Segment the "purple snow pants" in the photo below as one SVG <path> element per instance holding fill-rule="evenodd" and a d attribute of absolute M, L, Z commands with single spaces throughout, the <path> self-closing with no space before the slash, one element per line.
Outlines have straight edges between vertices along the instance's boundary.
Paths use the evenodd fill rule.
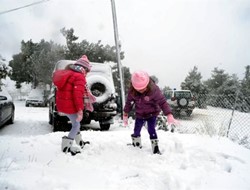
<path fill-rule="evenodd" d="M 136 118 L 135 123 L 134 130 L 134 134 L 131 135 L 134 137 L 140 137 L 140 133 L 143 126 L 146 121 L 148 126 L 148 132 L 151 140 L 152 139 L 157 139 L 157 136 L 155 128 L 156 124 L 156 116 L 152 117 L 151 117 L 147 119 L 142 119 Z"/>

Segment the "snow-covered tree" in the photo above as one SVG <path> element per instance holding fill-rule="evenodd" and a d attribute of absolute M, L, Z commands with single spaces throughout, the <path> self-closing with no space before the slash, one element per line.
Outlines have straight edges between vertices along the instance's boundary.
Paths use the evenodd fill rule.
<path fill-rule="evenodd" d="M 12 71 L 12 69 L 9 65 L 8 67 L 6 60 L 0 55 L 0 87 L 2 84 L 2 79 L 4 79 L 8 76 L 11 75 Z"/>
<path fill-rule="evenodd" d="M 96 43 L 91 43 L 86 40 L 83 40 L 79 42 L 76 41 L 80 38 L 76 36 L 75 36 L 73 28 L 67 29 L 63 28 L 60 30 L 62 34 L 66 39 L 66 48 L 65 55 L 66 59 L 74 60 L 79 58 L 80 57 L 84 54 L 88 55 L 88 59 L 93 62 L 103 63 L 106 62 L 117 62 L 116 51 L 116 47 L 114 46 L 107 45 L 103 45 L 100 40 Z M 120 58 L 124 60 L 124 52 L 120 52 Z"/>
<path fill-rule="evenodd" d="M 32 83 L 34 88 L 39 84 L 51 84 L 51 78 L 54 66 L 55 63 L 61 59 L 75 60 L 79 58 L 84 54 L 88 55 L 89 60 L 93 62 L 98 62 L 103 63 L 107 61 L 116 62 L 116 50 L 115 46 L 103 45 L 100 40 L 96 43 L 90 43 L 86 40 L 77 43 L 78 37 L 74 35 L 74 30 L 72 29 L 67 30 L 63 28 L 61 32 L 66 39 L 66 46 L 56 44 L 52 41 L 48 42 L 43 39 L 38 43 L 36 43 L 31 40 L 25 42 L 24 39 L 21 43 L 21 52 L 13 56 L 13 60 L 11 60 L 9 64 L 13 69 L 13 74 L 11 77 L 12 80 L 16 81 L 16 85 L 19 89 L 22 82 Z M 121 59 L 124 59 L 124 54 L 125 53 L 121 52 Z"/>
<path fill-rule="evenodd" d="M 206 103 L 205 105 L 206 99 L 207 89 L 206 87 L 201 80 L 202 78 L 201 74 L 202 73 L 198 72 L 198 68 L 197 66 L 193 66 L 195 67 L 189 72 L 187 77 L 185 78 L 184 82 L 181 83 L 181 89 L 186 90 L 191 90 L 191 91 L 196 98 L 196 104 L 199 108 L 203 108 L 206 107 Z"/>
<path fill-rule="evenodd" d="M 225 83 L 228 79 L 229 81 L 230 76 L 226 73 L 225 72 L 223 69 L 218 69 L 217 67 L 212 71 L 212 75 L 211 78 L 204 82 L 207 86 L 210 93 L 210 94 L 214 94 L 218 95 L 223 94 L 223 83 Z"/>
<path fill-rule="evenodd" d="M 162 92 L 165 96 L 166 98 L 167 94 L 167 91 L 172 90 L 169 86 L 165 86 L 161 89 L 162 91 Z"/>
<path fill-rule="evenodd" d="M 63 47 L 52 42 L 46 42 L 45 40 L 41 40 L 39 43 L 35 43 L 30 40 L 26 42 L 24 41 L 21 42 L 21 51 L 19 54 L 13 55 L 13 60 L 10 61 L 10 65 L 13 69 L 13 73 L 11 77 L 12 80 L 16 81 L 17 88 L 21 88 L 20 84 L 24 82 L 31 83 L 35 87 L 40 83 L 47 84 L 51 84 L 51 77 L 55 62 L 60 59 L 64 58 L 64 51 Z"/>
<path fill-rule="evenodd" d="M 200 93 L 201 89 L 203 88 L 202 85 L 203 87 L 202 80 L 201 82 L 202 77 L 200 72 L 198 72 L 198 69 L 195 65 L 194 68 L 189 72 L 187 77 L 185 78 L 184 82 L 181 83 L 181 89 L 186 90 L 190 90 L 194 93 Z"/>
<path fill-rule="evenodd" d="M 220 107 L 226 108 L 230 108 L 230 109 L 234 107 L 236 99 L 240 92 L 240 85 L 239 80 L 236 74 L 230 75 L 228 74 L 222 69 L 215 68 L 212 72 L 212 77 L 206 81 L 205 82 L 208 87 L 209 93 L 214 96 L 210 97 L 209 104 Z"/>
<path fill-rule="evenodd" d="M 246 67 L 245 75 L 244 77 L 241 84 L 242 84 L 242 91 L 243 95 L 248 96 L 250 96 L 250 65 L 249 65 L 247 66 Z"/>
<path fill-rule="evenodd" d="M 159 79 L 154 75 L 153 75 L 149 77 L 156 83 L 157 85 L 159 81 Z"/>

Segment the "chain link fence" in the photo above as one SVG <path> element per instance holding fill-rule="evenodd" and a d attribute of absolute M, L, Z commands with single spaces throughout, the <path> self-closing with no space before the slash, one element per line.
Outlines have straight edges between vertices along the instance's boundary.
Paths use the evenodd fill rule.
<path fill-rule="evenodd" d="M 196 106 L 190 117 L 185 113 L 180 113 L 180 115 L 176 117 L 180 122 L 181 125 L 176 129 L 180 133 L 197 134 L 215 136 L 220 136 L 227 137 L 236 142 L 250 149 L 250 96 L 244 97 L 238 94 L 234 95 L 217 95 L 199 94 L 195 96 L 196 98 Z M 160 115 L 158 121 L 158 129 L 162 129 L 165 130 L 166 126 L 162 126 L 166 124 L 166 118 Z M 11 93 L 15 100 L 21 100 L 25 98 L 27 94 L 19 92 Z"/>
<path fill-rule="evenodd" d="M 216 95 L 209 95 L 199 94 L 196 98 L 196 107 L 193 112 L 191 116 L 189 117 L 184 113 L 177 117 L 181 124 L 177 130 L 181 133 L 190 133 L 203 134 L 213 136 L 222 136 L 227 137 L 236 142 L 250 149 L 250 97 L 243 97 L 236 94 L 235 96 L 231 95 L 226 96 Z"/>

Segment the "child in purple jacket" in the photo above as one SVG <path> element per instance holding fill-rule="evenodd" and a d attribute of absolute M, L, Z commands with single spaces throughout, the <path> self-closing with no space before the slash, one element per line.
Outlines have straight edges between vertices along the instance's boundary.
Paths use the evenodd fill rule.
<path fill-rule="evenodd" d="M 128 114 L 131 110 L 134 105 L 135 107 L 136 117 L 135 121 L 134 132 L 131 136 L 132 138 L 132 145 L 140 148 L 142 147 L 140 134 L 144 123 L 147 122 L 148 127 L 148 131 L 152 146 L 152 150 L 154 154 L 160 154 L 158 143 L 158 139 L 157 134 L 155 129 L 157 117 L 161 110 L 167 116 L 167 120 L 169 124 L 175 124 L 179 123 L 174 118 L 172 114 L 171 109 L 166 100 L 166 99 L 159 88 L 152 80 L 146 72 L 142 71 L 137 71 L 132 74 L 131 81 L 131 86 L 128 93 L 127 99 L 125 104 L 123 117 L 124 125 L 128 125 Z"/>

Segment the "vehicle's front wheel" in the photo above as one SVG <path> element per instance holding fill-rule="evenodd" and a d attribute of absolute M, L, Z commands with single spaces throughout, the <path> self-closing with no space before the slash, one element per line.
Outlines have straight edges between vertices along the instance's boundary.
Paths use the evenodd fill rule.
<path fill-rule="evenodd" d="M 192 113 L 192 110 L 188 110 L 186 113 L 188 117 L 190 117 Z"/>
<path fill-rule="evenodd" d="M 69 126 L 66 120 L 65 120 L 61 118 L 60 117 L 60 116 L 55 117 L 54 115 L 52 123 L 53 125 L 53 132 L 60 131 L 67 131 L 69 130 Z"/>
<path fill-rule="evenodd" d="M 13 109 L 11 114 L 11 118 L 7 121 L 7 124 L 13 124 L 14 122 L 14 118 L 15 112 L 14 114 L 14 109 Z"/>
<path fill-rule="evenodd" d="M 59 120 L 55 117 L 54 116 L 52 122 L 53 128 L 53 132 L 60 131 L 59 129 L 60 125 L 60 124 Z"/>
<path fill-rule="evenodd" d="M 173 113 L 174 117 L 180 117 L 180 111 L 178 110 L 173 110 Z"/>
<path fill-rule="evenodd" d="M 53 122 L 53 116 L 50 112 L 49 114 L 49 124 L 52 125 L 53 124 L 52 120 Z"/>
<path fill-rule="evenodd" d="M 64 121 L 63 123 L 58 117 L 53 117 L 53 122 L 52 120 L 53 124 L 52 122 L 53 127 L 53 131 L 55 132 L 58 131 L 63 131 L 65 127 Z"/>
<path fill-rule="evenodd" d="M 108 131 L 110 128 L 110 124 L 101 124 L 100 122 L 100 127 L 101 131 Z"/>

